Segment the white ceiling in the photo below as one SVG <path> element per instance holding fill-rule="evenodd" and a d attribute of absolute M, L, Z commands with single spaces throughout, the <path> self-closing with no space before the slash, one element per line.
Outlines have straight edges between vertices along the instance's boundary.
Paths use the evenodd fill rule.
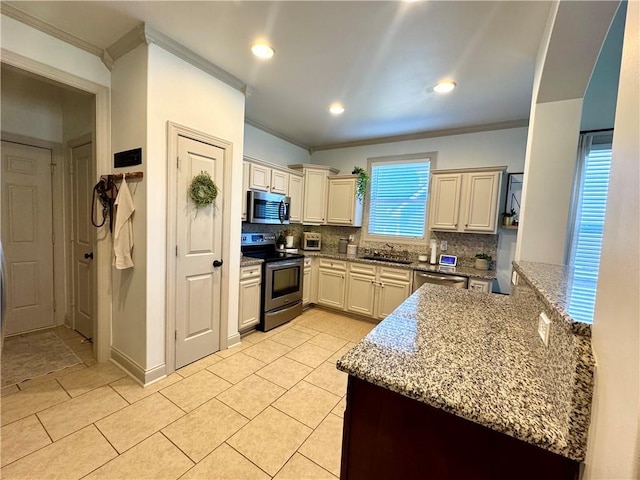
<path fill-rule="evenodd" d="M 306 146 L 325 146 L 360 140 L 527 119 L 529 115 L 535 58 L 550 6 L 549 2 L 498 1 L 494 2 L 418 1 L 413 3 L 368 1 L 210 2 L 99 2 L 13 1 L 8 3 L 101 49 L 107 48 L 140 23 L 146 23 L 248 84 L 250 93 L 246 101 L 246 118 Z M 248 47 L 257 39 L 267 39 L 277 50 L 272 61 L 261 61 L 252 56 Z M 441 79 L 454 79 L 459 87 L 451 94 L 439 95 L 428 90 Z M 346 111 L 341 117 L 332 117 L 327 111 L 329 104 L 338 101 L 344 103 Z"/>

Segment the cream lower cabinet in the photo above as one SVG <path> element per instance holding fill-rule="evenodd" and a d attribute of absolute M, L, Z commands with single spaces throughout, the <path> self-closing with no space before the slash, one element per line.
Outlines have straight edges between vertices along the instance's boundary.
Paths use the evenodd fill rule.
<path fill-rule="evenodd" d="M 492 293 L 492 288 L 493 282 L 490 280 L 479 279 L 473 278 L 469 278 L 468 290 L 478 291 L 486 293 Z"/>
<path fill-rule="evenodd" d="M 376 301 L 375 318 L 379 319 L 383 319 L 396 309 L 403 301 L 411 295 L 411 289 L 412 271 L 408 270 L 386 267 L 379 267 L 378 278 L 378 289 Z"/>
<path fill-rule="evenodd" d="M 349 272 L 347 286 L 347 299 L 346 310 L 353 313 L 378 319 L 383 319 L 399 306 L 403 301 L 411 295 L 411 270 L 400 269 L 369 264 L 363 264 L 352 262 L 349 267 Z"/>
<path fill-rule="evenodd" d="M 318 277 L 317 304 L 340 309 L 344 309 L 345 301 L 346 274 L 347 266 L 347 262 L 321 258 L 319 262 Z"/>
<path fill-rule="evenodd" d="M 374 317 L 375 297 L 377 284 L 376 280 L 377 268 L 375 265 L 351 262 L 349 266 L 349 272 L 347 286 L 347 301 L 346 310 L 358 314 L 370 317 Z"/>
<path fill-rule="evenodd" d="M 309 256 L 304 259 L 303 281 L 303 285 L 302 300 L 303 306 L 308 305 L 311 301 L 311 292 L 313 291 L 312 260 Z"/>
<path fill-rule="evenodd" d="M 241 331 L 258 324 L 260 320 L 261 290 L 261 265 L 242 267 L 240 271 L 239 311 L 238 322 L 238 330 Z"/>

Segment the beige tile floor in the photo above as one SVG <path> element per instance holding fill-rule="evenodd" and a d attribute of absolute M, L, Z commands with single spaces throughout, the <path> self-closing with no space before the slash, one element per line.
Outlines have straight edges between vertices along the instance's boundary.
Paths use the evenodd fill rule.
<path fill-rule="evenodd" d="M 77 334 L 61 327 L 55 331 L 80 355 L 85 364 L 4 389 L 1 400 L 1 478 L 7 479 L 59 478 L 64 479 L 242 479 L 334 479 L 339 476 L 343 417 L 347 376 L 335 368 L 335 361 L 372 329 L 374 324 L 318 309 L 310 309 L 292 322 L 269 332 L 254 332 L 244 336 L 241 345 L 212 355 L 185 367 L 149 387 L 142 388 L 111 363 L 96 364 Z"/>

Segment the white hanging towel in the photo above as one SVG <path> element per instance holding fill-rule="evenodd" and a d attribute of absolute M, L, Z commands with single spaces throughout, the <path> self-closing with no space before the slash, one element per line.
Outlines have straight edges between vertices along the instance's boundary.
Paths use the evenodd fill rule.
<path fill-rule="evenodd" d="M 126 269 L 134 266 L 131 256 L 134 243 L 133 240 L 133 231 L 132 218 L 135 208 L 131 194 L 123 176 L 122 182 L 115 202 L 117 207 L 115 225 L 113 231 L 114 256 L 113 265 L 118 269 Z"/>

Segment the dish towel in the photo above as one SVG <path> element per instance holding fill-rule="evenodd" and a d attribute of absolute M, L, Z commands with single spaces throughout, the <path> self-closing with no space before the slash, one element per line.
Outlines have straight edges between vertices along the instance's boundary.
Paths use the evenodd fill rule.
<path fill-rule="evenodd" d="M 132 216 L 135 210 L 135 208 L 131 194 L 124 178 L 123 178 L 115 203 L 117 207 L 113 241 L 114 247 L 114 255 L 113 265 L 118 269 L 126 269 L 134 266 L 131 256 L 134 243 L 133 238 Z"/>

